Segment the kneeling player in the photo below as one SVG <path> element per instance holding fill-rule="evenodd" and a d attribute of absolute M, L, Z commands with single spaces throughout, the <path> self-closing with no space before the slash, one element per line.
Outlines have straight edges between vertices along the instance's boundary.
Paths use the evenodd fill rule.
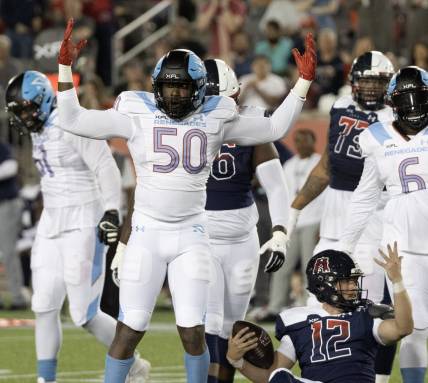
<path fill-rule="evenodd" d="M 309 291 L 316 296 L 322 307 L 297 307 L 283 311 L 278 317 L 276 325 L 276 336 L 281 343 L 275 354 L 274 362 L 269 369 L 261 369 L 243 360 L 244 353 L 258 346 L 258 339 L 245 328 L 229 340 L 228 360 L 252 381 L 277 383 L 307 381 L 321 381 L 327 383 L 375 383 L 374 363 L 379 344 L 391 344 L 410 334 L 413 328 L 410 299 L 403 285 L 401 273 L 401 259 L 398 255 L 396 242 L 393 249 L 388 245 L 388 255 L 380 252 L 384 262 L 376 260 L 376 263 L 383 267 L 394 287 L 395 317 L 385 320 L 386 313 L 379 313 L 378 306 L 370 305 L 362 296 L 363 292 L 360 281 L 364 275 L 349 255 L 340 251 L 326 250 L 314 256 L 308 264 L 306 271 Z M 294 377 L 288 370 L 298 361 L 301 368 L 303 379 Z"/>

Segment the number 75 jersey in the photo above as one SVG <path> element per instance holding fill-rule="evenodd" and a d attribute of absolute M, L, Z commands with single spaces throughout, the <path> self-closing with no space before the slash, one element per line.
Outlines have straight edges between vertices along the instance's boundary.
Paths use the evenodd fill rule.
<path fill-rule="evenodd" d="M 365 132 L 360 135 L 360 144 L 363 154 L 366 158 L 365 168 L 360 184 L 357 189 L 360 193 L 373 187 L 379 189 L 385 186 L 391 198 L 386 205 L 384 216 L 383 245 L 397 241 L 402 251 L 408 251 L 416 253 L 427 254 L 426 226 L 428 228 L 428 126 L 410 138 L 402 136 L 396 129 L 392 123 L 376 123 L 370 126 Z"/>

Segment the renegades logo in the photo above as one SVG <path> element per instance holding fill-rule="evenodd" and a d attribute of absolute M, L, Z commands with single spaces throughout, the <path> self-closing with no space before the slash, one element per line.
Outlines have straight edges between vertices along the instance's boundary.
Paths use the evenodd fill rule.
<path fill-rule="evenodd" d="M 315 262 L 313 270 L 313 274 L 323 273 L 330 272 L 329 259 L 328 257 L 319 257 Z"/>

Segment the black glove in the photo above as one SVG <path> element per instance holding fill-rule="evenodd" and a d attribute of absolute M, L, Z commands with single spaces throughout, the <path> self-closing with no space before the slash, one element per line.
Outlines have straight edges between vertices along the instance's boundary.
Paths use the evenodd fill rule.
<path fill-rule="evenodd" d="M 117 210 L 109 210 L 105 212 L 98 225 L 98 237 L 101 242 L 107 245 L 111 245 L 118 241 L 119 233 L 119 214 Z"/>

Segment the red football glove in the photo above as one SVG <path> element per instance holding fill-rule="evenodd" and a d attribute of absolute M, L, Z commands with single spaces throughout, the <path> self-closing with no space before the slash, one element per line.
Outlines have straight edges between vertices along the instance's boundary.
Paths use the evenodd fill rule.
<path fill-rule="evenodd" d="M 72 32 L 74 23 L 74 21 L 71 17 L 68 21 L 67 25 L 61 45 L 58 57 L 58 63 L 67 66 L 71 66 L 72 62 L 76 59 L 79 54 L 80 50 L 87 44 L 87 40 L 83 40 L 79 41 L 77 45 L 72 43 L 71 36 Z"/>
<path fill-rule="evenodd" d="M 315 45 L 312 33 L 307 33 L 305 40 L 305 51 L 302 56 L 296 47 L 292 51 L 293 56 L 298 68 L 299 74 L 302 78 L 310 81 L 314 80 L 317 62 L 317 58 L 315 49 Z"/>

